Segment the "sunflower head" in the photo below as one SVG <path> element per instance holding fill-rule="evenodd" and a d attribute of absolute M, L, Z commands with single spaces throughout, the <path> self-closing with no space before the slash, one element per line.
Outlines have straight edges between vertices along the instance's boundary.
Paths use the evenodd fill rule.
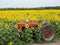
<path fill-rule="evenodd" d="M 34 30 L 34 27 L 31 27 L 32 30 Z"/>
<path fill-rule="evenodd" d="M 7 22 L 5 25 L 6 30 L 7 29 L 9 28 L 9 24 Z"/>
<path fill-rule="evenodd" d="M 15 24 L 15 28 L 18 28 L 18 26 L 19 25 Z"/>
<path fill-rule="evenodd" d="M 29 28 L 29 25 L 27 24 L 25 24 L 25 28 Z"/>
<path fill-rule="evenodd" d="M 11 42 L 10 40 L 9 45 L 13 45 L 12 40 Z"/>
<path fill-rule="evenodd" d="M 42 24 L 40 23 L 37 25 L 40 27 L 42 27 Z"/>

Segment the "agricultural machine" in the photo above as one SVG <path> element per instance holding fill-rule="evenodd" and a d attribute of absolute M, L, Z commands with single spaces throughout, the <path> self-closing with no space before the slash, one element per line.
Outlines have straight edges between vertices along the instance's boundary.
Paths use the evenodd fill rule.
<path fill-rule="evenodd" d="M 42 36 L 43 40 L 48 41 L 48 42 L 53 40 L 55 35 L 55 31 L 54 27 L 50 26 L 52 25 L 47 25 L 47 23 L 45 22 L 34 22 L 32 21 L 28 22 L 28 18 L 26 18 L 26 22 L 20 22 L 18 23 L 18 27 L 22 32 L 24 29 L 26 23 L 29 27 L 30 29 L 32 27 L 37 28 L 39 24 L 42 24 L 42 28 L 41 26 L 42 32 Z"/>

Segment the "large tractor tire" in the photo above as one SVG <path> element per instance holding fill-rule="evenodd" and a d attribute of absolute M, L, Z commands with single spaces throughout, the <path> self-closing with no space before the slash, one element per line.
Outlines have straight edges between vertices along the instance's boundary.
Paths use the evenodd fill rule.
<path fill-rule="evenodd" d="M 42 39 L 45 41 L 49 42 L 53 40 L 55 36 L 55 31 L 54 27 L 53 27 L 49 25 L 46 25 L 42 27 Z"/>

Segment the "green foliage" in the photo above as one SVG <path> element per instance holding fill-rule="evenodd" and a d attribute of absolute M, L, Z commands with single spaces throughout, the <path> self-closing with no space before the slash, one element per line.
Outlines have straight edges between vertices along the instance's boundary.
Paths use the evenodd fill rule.
<path fill-rule="evenodd" d="M 2 27 L 1 25 L 0 28 L 0 45 L 9 45 L 10 41 L 11 43 L 12 41 L 13 45 L 23 45 L 25 43 L 21 42 L 19 33 L 17 28 L 15 28 L 16 21 L 15 23 L 15 21 L 11 22 L 11 21 L 4 20 L 3 23 Z M 8 24 L 9 28 L 8 29 L 6 28 L 5 27 L 6 22 Z M 1 22 L 0 23 L 2 23 L 2 19 Z"/>
<path fill-rule="evenodd" d="M 44 10 L 49 9 L 47 10 L 52 9 L 60 9 L 60 6 L 56 6 L 54 7 L 43 7 L 31 8 L 1 8 L 0 10 Z"/>
<path fill-rule="evenodd" d="M 55 36 L 55 40 L 59 40 L 60 38 L 60 21 L 53 20 L 55 21 L 51 21 L 51 25 L 55 28 L 56 33 Z"/>
<path fill-rule="evenodd" d="M 33 32 L 33 38 L 36 43 L 42 43 L 42 38 L 41 33 L 42 35 L 42 31 L 41 27 L 37 27 Z"/>
<path fill-rule="evenodd" d="M 38 27 L 34 30 L 29 29 L 31 28 L 26 29 L 21 32 L 20 33 L 20 37 L 21 41 L 28 43 L 42 43 L 41 36 L 42 31 L 40 27 Z"/>
<path fill-rule="evenodd" d="M 27 29 L 26 29 L 21 32 L 20 33 L 21 38 L 20 36 L 21 41 L 28 43 L 33 43 L 34 42 L 32 36 L 33 38 L 33 34 L 31 33 L 33 33 L 31 29 L 29 28 Z"/>
<path fill-rule="evenodd" d="M 11 41 L 13 44 L 14 45 L 26 45 L 24 44 L 28 45 L 25 43 L 42 43 L 43 42 L 42 37 L 41 38 L 42 32 L 41 27 L 38 27 L 33 30 L 30 28 L 26 28 L 22 31 L 21 31 L 16 28 L 15 27 L 16 21 L 10 21 L 6 19 L 0 19 L 0 45 L 8 45 Z M 60 37 L 60 21 L 53 20 L 55 21 L 51 21 L 50 24 L 54 27 L 55 27 L 56 32 L 55 39 L 56 41 L 58 39 L 59 41 Z M 8 25 L 8 28 L 6 28 L 7 26 L 5 27 L 6 22 Z"/>

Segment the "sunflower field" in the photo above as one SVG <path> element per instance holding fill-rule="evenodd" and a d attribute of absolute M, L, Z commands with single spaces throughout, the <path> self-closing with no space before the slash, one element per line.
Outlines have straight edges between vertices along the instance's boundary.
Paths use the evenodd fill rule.
<path fill-rule="evenodd" d="M 39 22 L 37 21 L 42 20 L 44 22 L 49 22 L 47 23 L 55 27 L 56 33 L 55 40 L 59 40 L 60 38 L 60 10 L 0 10 L 0 45 L 24 45 L 26 43 L 35 43 L 33 42 L 41 43 L 42 41 L 40 38 L 41 38 L 41 33 L 40 35 L 41 31 L 41 28 L 40 30 L 38 26 L 38 30 L 36 29 L 34 30 L 35 34 L 37 34 L 36 36 L 37 40 L 32 39 L 33 34 L 32 36 L 31 32 L 32 34 L 32 30 L 29 28 L 24 30 L 27 30 L 22 32 L 18 29 L 17 22 L 26 22 L 26 16 L 28 16 L 28 21 L 32 21 L 31 20 L 34 22 Z M 39 33 L 37 33 L 37 32 L 38 32 Z M 25 39 L 24 40 L 24 38 L 25 38 Z M 39 37 L 39 36 L 40 36 L 40 37 Z M 40 40 L 39 40 L 39 39 L 40 39 Z"/>
<path fill-rule="evenodd" d="M 6 11 L 2 10 L 0 12 L 0 18 L 8 18 L 6 19 L 13 21 L 11 20 L 18 21 L 22 21 L 20 20 L 25 21 L 26 19 L 26 15 L 28 15 L 29 20 L 37 21 L 42 19 L 44 21 L 48 19 L 49 21 L 52 20 L 60 20 L 60 10 L 4 10 Z M 32 17 L 33 17 L 33 18 L 32 19 Z"/>

